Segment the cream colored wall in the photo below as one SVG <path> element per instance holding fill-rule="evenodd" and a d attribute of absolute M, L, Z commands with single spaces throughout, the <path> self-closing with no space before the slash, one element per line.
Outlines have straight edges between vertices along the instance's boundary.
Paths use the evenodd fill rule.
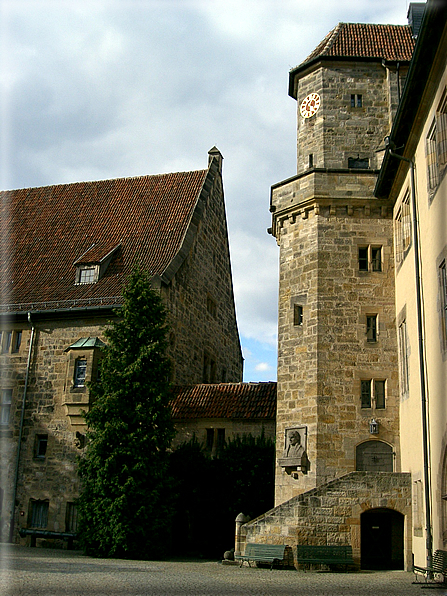
<path fill-rule="evenodd" d="M 442 350 L 440 307 L 440 286 L 438 277 L 439 257 L 447 248 L 447 179 L 445 175 L 431 201 L 428 196 L 425 142 L 437 108 L 447 84 L 447 69 L 444 64 L 443 75 L 433 100 L 427 108 L 425 121 L 414 158 L 415 162 L 416 198 L 419 222 L 424 332 L 427 382 L 428 391 L 427 395 L 429 419 L 430 463 L 432 503 L 433 549 L 446 548 L 447 542 L 443 537 L 443 522 L 445 504 L 441 495 L 447 492 L 443 486 L 444 457 L 447 439 L 447 354 Z M 414 249 L 413 245 L 400 269 L 396 269 L 396 310 L 398 323 L 400 314 L 406 308 L 406 313 L 409 347 L 409 396 L 401 396 L 400 420 L 401 433 L 402 471 L 411 471 L 413 490 L 413 518 L 417 518 L 416 503 L 416 483 L 423 478 L 423 465 L 420 380 L 416 304 Z M 413 549 L 416 563 L 420 565 L 425 563 L 425 532 L 413 527 Z M 410 184 L 409 172 L 395 206 L 395 216 Z M 422 508 L 422 523 L 424 528 L 425 515 Z"/>

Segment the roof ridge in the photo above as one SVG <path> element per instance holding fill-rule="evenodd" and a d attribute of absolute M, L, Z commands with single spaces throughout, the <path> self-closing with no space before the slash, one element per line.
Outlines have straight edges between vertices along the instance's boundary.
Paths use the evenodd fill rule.
<path fill-rule="evenodd" d="M 64 182 L 42 185 L 38 186 L 22 187 L 0 190 L 0 194 L 5 193 L 9 193 L 17 191 L 27 191 L 68 186 L 72 186 L 84 184 L 99 184 L 108 182 L 123 181 L 131 181 L 144 178 L 154 178 L 166 176 L 174 176 L 184 174 L 191 174 L 195 173 L 206 172 L 208 168 L 199 168 L 201 169 L 161 173 L 155 174 L 143 174 L 132 176 L 124 176 L 112 178 L 107 178 L 96 180 L 81 180 L 69 182 Z"/>

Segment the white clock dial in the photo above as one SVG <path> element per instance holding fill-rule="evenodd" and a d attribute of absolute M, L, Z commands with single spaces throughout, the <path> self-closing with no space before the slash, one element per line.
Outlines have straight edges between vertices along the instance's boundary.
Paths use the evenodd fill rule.
<path fill-rule="evenodd" d="M 320 96 L 316 93 L 311 93 L 303 100 L 300 106 L 300 113 L 303 118 L 309 118 L 316 114 L 320 106 Z"/>

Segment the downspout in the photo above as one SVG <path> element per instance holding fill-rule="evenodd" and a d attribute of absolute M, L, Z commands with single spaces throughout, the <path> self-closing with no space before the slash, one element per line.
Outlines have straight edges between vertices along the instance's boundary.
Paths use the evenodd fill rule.
<path fill-rule="evenodd" d="M 27 391 L 32 354 L 35 331 L 34 325 L 31 319 L 31 313 L 28 311 L 28 321 L 31 326 L 31 334 L 29 348 L 23 395 L 22 400 L 22 405 L 18 440 L 15 473 L 10 523 L 9 542 L 12 543 L 14 534 L 15 524 L 15 512 L 18 487 L 19 470 L 21 446 L 23 431 L 25 411 Z"/>
<path fill-rule="evenodd" d="M 430 487 L 429 458 L 429 438 L 427 418 L 427 403 L 426 380 L 424 353 L 423 322 L 422 319 L 422 296 L 420 270 L 419 237 L 416 207 L 415 184 L 415 166 L 413 160 L 404 157 L 393 152 L 394 145 L 388 137 L 385 142 L 391 156 L 396 158 L 409 164 L 410 168 L 410 173 L 412 217 L 416 286 L 416 303 L 420 378 L 421 396 L 422 418 L 423 460 L 424 473 L 425 496 L 426 550 L 426 558 L 427 568 L 431 569 L 432 563 L 432 541 L 431 518 Z"/>

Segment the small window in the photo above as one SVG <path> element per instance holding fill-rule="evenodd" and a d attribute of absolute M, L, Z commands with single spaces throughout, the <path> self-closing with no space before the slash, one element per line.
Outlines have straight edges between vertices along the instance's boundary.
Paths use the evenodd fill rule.
<path fill-rule="evenodd" d="M 48 441 L 48 435 L 46 434 L 38 434 L 37 436 L 36 434 L 35 453 L 35 457 L 39 459 L 44 459 L 46 454 Z"/>
<path fill-rule="evenodd" d="M 86 359 L 80 359 L 82 358 L 76 360 L 75 366 L 74 383 L 74 387 L 84 387 L 85 385 L 87 367 L 87 363 Z"/>
<path fill-rule="evenodd" d="M 66 508 L 65 531 L 72 533 L 76 533 L 78 528 L 78 511 L 75 503 L 71 502 L 67 502 Z"/>
<path fill-rule="evenodd" d="M 14 332 L 13 337 L 12 352 L 18 352 L 20 348 L 22 339 L 22 331 L 20 330 Z"/>
<path fill-rule="evenodd" d="M 303 307 L 302 305 L 294 304 L 294 326 L 302 326 L 303 324 Z"/>
<path fill-rule="evenodd" d="M 362 380 L 361 383 L 361 407 L 364 408 L 371 408 L 371 380 Z"/>
<path fill-rule="evenodd" d="M 375 409 L 385 409 L 385 380 L 374 380 L 374 389 Z"/>
<path fill-rule="evenodd" d="M 48 516 L 49 502 L 40 500 L 31 500 L 31 512 L 30 527 L 38 529 L 46 529 L 48 522 Z"/>
<path fill-rule="evenodd" d="M 358 251 L 358 255 L 359 271 L 368 271 L 368 247 L 359 247 Z"/>
<path fill-rule="evenodd" d="M 356 108 L 360 108 L 363 106 L 362 95 L 360 94 L 351 94 L 351 107 Z"/>
<path fill-rule="evenodd" d="M 366 318 L 366 329 L 367 341 L 372 343 L 373 342 L 377 342 L 377 315 L 368 315 Z"/>
<path fill-rule="evenodd" d="M 365 271 L 382 272 L 382 246 L 367 246 L 365 247 L 358 247 L 358 261 L 359 271 Z"/>
<path fill-rule="evenodd" d="M 207 353 L 205 353 L 203 363 L 203 383 L 216 383 L 216 361 Z"/>
<path fill-rule="evenodd" d="M 348 160 L 348 168 L 353 169 L 369 169 L 369 159 L 367 158 L 362 158 L 356 157 L 358 158 L 349 157 Z"/>
<path fill-rule="evenodd" d="M 9 424 L 10 420 L 11 409 L 12 401 L 12 389 L 2 389 L 0 394 L 1 398 L 0 405 L 0 425 L 4 426 Z"/>
<path fill-rule="evenodd" d="M 314 154 L 309 154 L 308 157 L 308 167 L 311 168 L 312 168 L 314 164 L 313 155 Z"/>
<path fill-rule="evenodd" d="M 78 283 L 81 284 L 92 284 L 96 282 L 97 280 L 97 274 L 96 276 L 97 271 L 96 267 L 81 267 L 79 270 L 79 278 Z"/>

